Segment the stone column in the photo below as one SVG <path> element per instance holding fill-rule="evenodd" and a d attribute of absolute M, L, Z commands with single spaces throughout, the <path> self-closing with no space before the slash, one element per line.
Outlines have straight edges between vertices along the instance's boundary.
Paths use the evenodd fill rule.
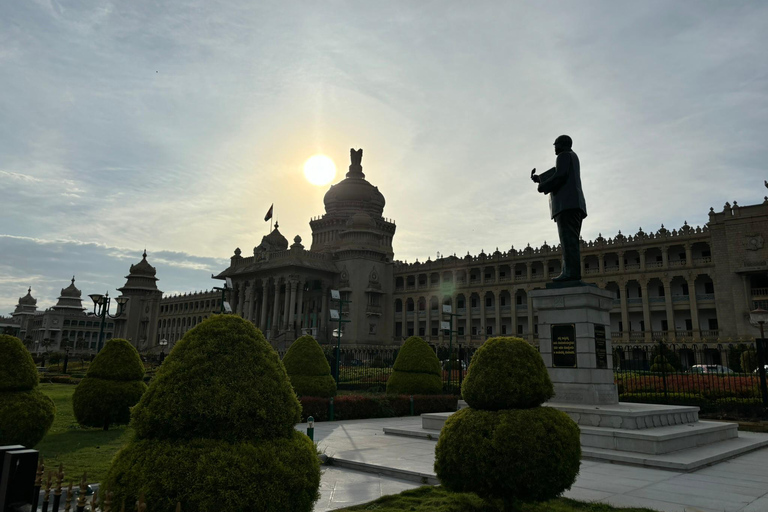
<path fill-rule="evenodd" d="M 665 299 L 666 313 L 668 328 L 668 341 L 674 341 L 676 337 L 676 328 L 674 318 L 674 313 L 671 290 L 671 281 L 666 277 L 662 280 L 665 292 Z"/>
<path fill-rule="evenodd" d="M 268 295 L 268 287 L 269 279 L 265 277 L 262 281 L 262 289 L 261 310 L 259 326 L 263 333 L 266 329 L 267 325 L 267 317 Z"/>
<path fill-rule="evenodd" d="M 465 295 L 465 304 L 466 320 L 465 318 L 466 326 L 466 330 L 465 334 L 471 342 L 472 331 L 471 318 L 472 320 L 471 313 L 471 292 L 469 295 Z"/>
<path fill-rule="evenodd" d="M 517 289 L 513 287 L 510 291 L 511 305 L 511 322 L 512 324 L 511 328 L 513 336 L 517 336 L 517 332 L 518 320 L 517 312 L 516 293 Z"/>
<path fill-rule="evenodd" d="M 621 307 L 622 329 L 622 338 L 625 342 L 629 341 L 629 336 L 630 328 L 628 316 L 627 297 L 627 292 L 626 281 L 622 280 L 617 283 L 620 287 L 620 301 Z M 620 257 L 620 261 L 622 261 L 621 256 Z"/>
<path fill-rule="evenodd" d="M 501 321 L 500 298 L 501 292 L 500 290 L 494 293 L 495 316 L 496 315 L 495 329 L 494 336 L 501 336 Z"/>
<path fill-rule="evenodd" d="M 528 290 L 526 295 L 527 299 L 528 321 L 528 339 L 529 343 L 534 344 L 534 321 L 533 300 L 530 293 L 530 290 Z"/>
<path fill-rule="evenodd" d="M 480 333 L 481 337 L 486 335 L 486 329 L 485 325 L 486 323 L 485 300 L 485 291 L 481 290 L 479 293 L 480 307 Z"/>
<path fill-rule="evenodd" d="M 644 340 L 648 342 L 652 341 L 652 328 L 649 303 L 648 290 L 648 279 L 641 277 L 640 282 L 642 297 L 643 316 L 645 329 L 644 336 Z"/>
<path fill-rule="evenodd" d="M 527 263 L 526 261 L 526 271 L 527 281 L 531 281 L 532 277 L 532 262 L 528 261 Z"/>
<path fill-rule="evenodd" d="M 697 301 L 696 295 L 695 280 L 695 275 L 689 275 L 686 279 L 688 284 L 690 309 L 692 324 L 692 334 L 695 339 L 701 339 Z"/>
<path fill-rule="evenodd" d="M 549 279 L 548 260 L 545 260 L 543 266 L 543 275 L 544 281 L 548 281 Z"/>
<path fill-rule="evenodd" d="M 599 269 L 599 273 L 604 275 L 605 271 L 605 258 L 604 260 L 605 254 L 603 253 L 599 253 L 598 255 Z"/>
<path fill-rule="evenodd" d="M 623 274 L 624 270 L 625 272 L 625 268 L 624 259 L 625 251 L 618 251 L 618 256 L 619 272 Z"/>
<path fill-rule="evenodd" d="M 669 267 L 669 259 L 668 252 L 669 246 L 665 245 L 661 247 L 662 255 L 662 265 L 664 269 L 668 269 Z"/>
<path fill-rule="evenodd" d="M 295 330 L 295 313 L 298 281 L 293 278 L 290 282 L 290 297 L 287 310 L 286 321 L 286 328 L 289 330 Z"/>
<path fill-rule="evenodd" d="M 256 322 L 257 300 L 257 292 L 256 285 L 257 281 L 255 278 L 250 281 L 250 307 L 248 313 L 248 320 L 254 323 Z"/>
<path fill-rule="evenodd" d="M 322 293 L 321 310 L 317 316 L 317 324 L 318 330 L 325 327 L 326 321 L 329 317 L 328 301 L 328 297 L 330 292 L 327 284 L 323 283 L 321 287 Z"/>
<path fill-rule="evenodd" d="M 426 311 L 425 318 L 426 322 L 425 329 L 425 338 L 430 340 L 431 336 L 431 296 L 427 294 L 426 301 Z"/>
<path fill-rule="evenodd" d="M 647 249 L 641 249 L 639 250 L 640 262 L 640 269 L 641 271 L 645 271 L 646 267 L 646 253 Z"/>
<path fill-rule="evenodd" d="M 275 296 L 273 304 L 273 317 L 271 327 L 271 331 L 277 331 L 279 328 L 279 318 L 280 282 L 280 278 L 275 278 L 274 281 L 275 292 Z"/>
<path fill-rule="evenodd" d="M 407 305 L 408 297 L 402 297 L 402 309 L 401 313 L 402 319 L 402 327 L 401 334 L 403 338 L 408 338 L 408 328 L 407 309 Z"/>
<path fill-rule="evenodd" d="M 293 284 L 292 280 L 285 279 L 284 307 L 283 317 L 282 321 L 282 325 L 283 329 L 288 329 L 289 318 L 290 310 L 290 301 L 291 289 L 293 288 Z"/>
<path fill-rule="evenodd" d="M 690 243 L 687 243 L 683 246 L 685 247 L 686 261 L 686 267 L 692 267 L 693 264 L 692 259 L 692 247 Z"/>
<path fill-rule="evenodd" d="M 304 289 L 305 285 L 304 281 L 300 280 L 299 279 L 298 286 L 297 311 L 297 319 L 298 317 L 297 325 L 297 329 L 301 330 L 304 325 L 305 325 L 304 320 Z"/>

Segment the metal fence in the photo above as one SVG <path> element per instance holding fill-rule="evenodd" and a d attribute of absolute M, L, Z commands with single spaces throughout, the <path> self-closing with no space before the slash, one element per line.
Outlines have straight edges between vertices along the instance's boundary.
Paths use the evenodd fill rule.
<path fill-rule="evenodd" d="M 704 347 L 658 342 L 659 343 L 614 347 L 613 354 L 615 380 L 621 401 L 664 403 L 683 405 L 698 405 L 702 407 L 725 406 L 737 404 L 768 406 L 768 392 L 766 388 L 765 373 L 764 343 L 758 342 L 757 347 L 744 344 L 727 346 L 719 345 Z"/>

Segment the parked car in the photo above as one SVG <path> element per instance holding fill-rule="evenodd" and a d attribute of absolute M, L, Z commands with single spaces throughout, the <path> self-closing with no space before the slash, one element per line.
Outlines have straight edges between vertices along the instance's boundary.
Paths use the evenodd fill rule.
<path fill-rule="evenodd" d="M 756 374 L 759 373 L 759 367 L 752 372 Z M 768 365 L 767 363 L 764 367 L 765 371 L 768 372 Z"/>
<path fill-rule="evenodd" d="M 727 367 L 720 365 L 695 365 L 690 369 L 690 373 L 709 374 L 733 374 L 733 371 Z"/>

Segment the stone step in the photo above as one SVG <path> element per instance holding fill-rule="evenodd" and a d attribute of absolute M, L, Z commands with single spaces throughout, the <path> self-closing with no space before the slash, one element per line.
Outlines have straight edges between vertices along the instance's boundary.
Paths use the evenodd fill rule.
<path fill-rule="evenodd" d="M 738 428 L 736 424 L 717 422 L 703 422 L 637 430 L 631 430 L 584 426 L 580 425 L 581 434 L 580 436 L 582 448 L 595 448 L 655 455 L 675 452 L 716 443 L 738 437 Z"/>

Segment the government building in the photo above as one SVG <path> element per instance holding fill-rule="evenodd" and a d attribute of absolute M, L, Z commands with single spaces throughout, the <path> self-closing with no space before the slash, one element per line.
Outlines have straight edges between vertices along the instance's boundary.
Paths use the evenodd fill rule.
<path fill-rule="evenodd" d="M 452 256 L 408 264 L 394 259 L 395 222 L 384 217 L 385 196 L 364 177 L 361 150 L 352 150 L 349 171 L 341 182 L 330 187 L 324 198 L 325 213 L 310 220 L 312 238 L 308 249 L 297 235 L 290 244 L 277 225 L 247 254 L 236 247 L 227 268 L 214 276 L 223 288 L 226 279 L 230 286 L 223 297 L 234 312 L 260 328 L 276 348 L 284 348 L 302 334 L 312 334 L 322 343 L 334 342 L 340 330 L 342 344 L 353 346 L 397 346 L 408 336 L 419 335 L 435 345 L 449 342 L 441 327 L 443 305 L 450 305 L 454 314 L 454 342 L 476 346 L 490 336 L 517 335 L 537 344 L 537 318 L 528 292 L 542 287 L 560 271 L 560 246 L 529 247 L 460 257 Z M 708 224 L 699 228 L 685 224 L 677 229 L 639 230 L 634 234 L 582 241 L 581 260 L 583 280 L 616 293 L 611 315 L 611 338 L 614 346 L 627 348 L 662 340 L 681 346 L 722 349 L 734 344 L 753 342 L 758 330 L 749 324 L 749 310 L 768 307 L 768 198 L 762 203 L 743 206 L 726 203 L 720 212 L 710 208 Z M 107 335 L 129 338 L 143 352 L 170 349 L 187 331 L 209 316 L 223 310 L 222 293 L 214 290 L 163 297 L 157 286 L 156 270 L 148 263 L 145 251 L 142 261 L 132 266 L 120 294 L 130 299 L 125 313 L 108 323 Z M 94 318 L 81 304 L 73 279 L 53 308 L 39 313 L 30 293 L 21 298 L 11 318 L 0 318 L 0 326 L 15 325 L 20 335 L 39 341 L 54 338 L 54 349 L 62 340 L 83 339 L 90 350 L 94 347 Z M 341 311 L 341 321 L 330 318 L 331 310 Z M 340 301 L 331 297 L 331 290 L 338 290 Z M 488 240 L 490 246 L 503 242 Z"/>

